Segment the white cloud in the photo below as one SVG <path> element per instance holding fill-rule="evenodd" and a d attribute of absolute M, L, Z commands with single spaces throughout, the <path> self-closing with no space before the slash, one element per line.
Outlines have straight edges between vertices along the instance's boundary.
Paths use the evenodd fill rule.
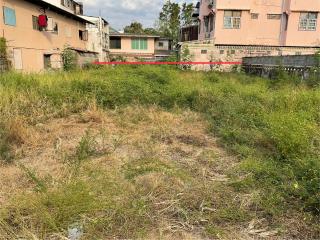
<path fill-rule="evenodd" d="M 146 27 L 153 27 L 154 24 L 162 7 L 164 0 L 81 0 L 84 4 L 84 8 L 85 14 L 90 15 L 99 15 L 99 11 L 101 14 L 111 25 L 117 29 L 120 29 L 129 24 L 133 21 L 138 21 L 142 23 Z M 176 2 L 183 2 L 183 0 L 176 0 Z M 188 2 L 192 2 L 196 0 L 186 0 Z"/>

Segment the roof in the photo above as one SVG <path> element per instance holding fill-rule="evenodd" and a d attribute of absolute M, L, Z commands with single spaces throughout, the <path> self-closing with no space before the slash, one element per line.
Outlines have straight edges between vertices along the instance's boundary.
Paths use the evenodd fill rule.
<path fill-rule="evenodd" d="M 83 18 L 82 17 L 75 14 L 69 12 L 50 3 L 46 2 L 42 0 L 25 0 L 23 1 L 29 2 L 33 4 L 35 4 L 44 8 L 47 10 L 50 10 L 73 19 L 79 21 L 79 22 L 88 23 L 93 23 Z"/>
<path fill-rule="evenodd" d="M 110 33 L 110 36 L 123 37 L 137 37 L 152 38 L 160 38 L 160 36 L 154 35 L 138 34 L 121 33 Z"/>
<path fill-rule="evenodd" d="M 167 37 L 159 37 L 159 40 L 166 40 L 171 41 L 173 40 Z"/>
<path fill-rule="evenodd" d="M 101 18 L 102 20 L 103 21 L 107 24 L 109 24 L 107 20 L 106 20 L 102 17 L 96 16 L 92 16 L 85 15 L 81 16 L 81 17 L 87 20 L 90 19 L 97 19 Z"/>
<path fill-rule="evenodd" d="M 69 47 L 67 48 L 78 52 L 86 53 L 90 53 L 99 54 L 98 52 L 92 51 L 85 49 L 77 48 L 73 47 Z"/>
<path fill-rule="evenodd" d="M 109 30 L 110 34 L 115 33 L 119 33 L 119 31 L 118 31 L 112 27 L 109 27 Z"/>

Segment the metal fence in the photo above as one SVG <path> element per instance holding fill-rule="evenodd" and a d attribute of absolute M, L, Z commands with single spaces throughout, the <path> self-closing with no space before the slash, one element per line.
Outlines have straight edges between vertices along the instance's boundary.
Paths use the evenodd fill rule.
<path fill-rule="evenodd" d="M 250 57 L 244 57 L 242 62 L 242 66 L 243 70 L 247 73 L 261 76 L 266 77 L 272 77 L 272 76 L 276 70 L 281 68 L 282 70 L 287 72 L 290 74 L 294 74 L 299 75 L 303 78 L 309 77 L 310 72 L 313 68 L 316 74 L 320 74 L 318 68 L 319 70 L 319 62 L 315 55 L 291 55 L 289 56 L 272 56 Z"/>
<path fill-rule="evenodd" d="M 279 66 L 287 67 L 306 68 L 310 68 L 316 66 L 316 59 L 315 55 L 293 55 L 289 56 L 273 56 L 251 57 L 244 57 L 242 63 L 243 61 L 243 66 L 264 66 L 268 67 Z"/>

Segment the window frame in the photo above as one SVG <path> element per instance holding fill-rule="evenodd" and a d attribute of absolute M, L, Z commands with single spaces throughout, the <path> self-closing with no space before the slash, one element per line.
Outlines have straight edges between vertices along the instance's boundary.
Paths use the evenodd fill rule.
<path fill-rule="evenodd" d="M 241 23 L 242 11 L 240 10 L 225 10 L 224 13 L 224 19 L 223 23 L 224 29 L 241 29 Z M 227 16 L 226 12 L 227 13 L 231 13 L 231 16 Z M 235 16 L 237 12 L 238 14 L 239 12 L 239 16 Z M 227 26 L 227 22 L 228 20 L 229 24 Z"/>
<path fill-rule="evenodd" d="M 81 30 L 80 28 L 79 33 L 79 40 L 84 41 L 88 41 L 88 30 Z"/>
<path fill-rule="evenodd" d="M 318 19 L 318 13 L 316 12 L 301 12 L 300 14 L 298 30 L 301 31 L 317 31 Z M 314 24 L 314 28 L 310 27 L 311 23 L 313 23 Z M 315 16 L 315 18 L 311 18 L 310 15 L 311 15 L 314 14 Z M 302 21 L 305 21 L 305 26 L 302 26 Z M 305 19 L 304 17 L 303 19 L 303 15 L 306 15 Z"/>
<path fill-rule="evenodd" d="M 110 49 L 122 49 L 122 44 L 121 37 L 110 36 L 110 40 L 109 38 L 110 44 Z M 117 41 L 116 44 L 115 43 L 114 45 L 115 41 Z"/>
<path fill-rule="evenodd" d="M 3 6 L 2 10 L 3 12 L 3 21 L 5 25 L 15 27 L 17 26 L 17 21 L 16 12 L 14 8 L 10 8 L 10 7 Z M 6 11 L 10 11 L 10 14 L 11 12 L 13 18 L 13 22 L 11 22 L 12 20 L 11 18 L 9 21 L 8 17 L 9 19 L 8 12 Z"/>
<path fill-rule="evenodd" d="M 144 51 L 148 50 L 148 38 L 138 37 L 134 38 L 132 38 L 131 41 L 131 49 L 134 50 L 144 50 Z"/>
<path fill-rule="evenodd" d="M 34 15 L 32 15 L 32 24 L 33 30 L 40 31 L 40 27 L 38 21 L 39 23 L 39 17 Z"/>

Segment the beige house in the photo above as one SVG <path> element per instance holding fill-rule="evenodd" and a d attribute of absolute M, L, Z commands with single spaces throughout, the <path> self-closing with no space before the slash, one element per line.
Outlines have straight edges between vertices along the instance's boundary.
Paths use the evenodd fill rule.
<path fill-rule="evenodd" d="M 319 49 L 320 45 L 320 0 L 239 0 L 235 1 L 227 0 L 201 0 L 197 6 L 198 28 L 198 37 L 192 37 L 193 41 L 188 41 L 182 44 L 182 49 L 188 45 L 194 61 L 236 61 L 245 56 L 292 55 L 296 55 L 313 53 Z M 187 36 L 181 39 L 188 39 L 188 32 L 184 31 Z"/>
<path fill-rule="evenodd" d="M 155 58 L 155 39 L 159 38 L 159 36 L 145 35 L 130 34 L 122 33 L 110 33 L 110 56 L 111 60 L 115 60 L 120 57 L 124 58 L 129 61 L 132 61 L 140 59 L 144 59 L 146 60 Z"/>
<path fill-rule="evenodd" d="M 72 48 L 77 52 L 79 57 L 83 57 L 87 60 L 82 59 L 78 60 L 82 63 L 85 61 L 94 61 L 97 56 L 93 53 L 87 51 L 86 48 L 88 34 L 86 30 L 86 23 L 91 23 L 70 11 L 64 9 L 42 0 L 0 0 L 0 36 L 7 40 L 8 48 L 8 56 L 12 63 L 14 69 L 25 71 L 40 71 L 49 68 L 58 69 L 62 67 L 61 53 L 66 46 Z M 38 19 L 40 15 L 46 15 L 48 24 L 46 28 L 39 27 Z"/>

